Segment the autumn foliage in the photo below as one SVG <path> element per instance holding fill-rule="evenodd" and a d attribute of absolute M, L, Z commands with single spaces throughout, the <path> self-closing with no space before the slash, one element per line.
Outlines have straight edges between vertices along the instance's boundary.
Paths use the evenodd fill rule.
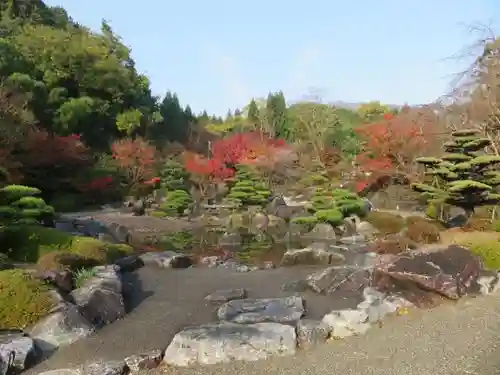
<path fill-rule="evenodd" d="M 385 114 L 382 121 L 356 128 L 357 135 L 364 141 L 363 151 L 357 156 L 356 161 L 360 177 L 355 188 L 358 192 L 362 191 L 379 178 L 388 175 L 400 174 L 410 177 L 414 172 L 415 165 L 414 160 L 423 153 L 428 143 L 427 139 L 430 123 L 421 118 L 412 121 L 408 114 L 404 113 L 395 117 L 390 114 Z"/>
<path fill-rule="evenodd" d="M 128 138 L 116 141 L 112 145 L 113 158 L 117 168 L 121 173 L 124 181 L 128 189 L 136 193 L 138 188 L 142 185 L 155 178 L 156 152 L 155 148 L 142 138 L 130 139 Z"/>
<path fill-rule="evenodd" d="M 46 195 L 53 195 L 62 191 L 71 192 L 75 192 L 80 190 L 81 185 L 79 180 L 83 172 L 92 166 L 93 162 L 87 146 L 81 141 L 79 135 L 61 136 L 54 136 L 43 130 L 31 130 L 22 142 L 18 144 L 14 152 L 14 156 L 21 166 L 22 182 L 29 186 L 36 186 L 42 190 Z"/>
<path fill-rule="evenodd" d="M 284 140 L 277 140 L 270 138 L 267 134 L 256 131 L 253 132 L 237 133 L 225 138 L 215 141 L 212 145 L 212 154 L 211 158 L 205 158 L 197 154 L 191 153 L 185 153 L 184 157 L 185 167 L 195 181 L 200 186 L 209 183 L 228 180 L 234 176 L 235 170 L 235 166 L 240 164 L 260 166 L 273 164 L 278 151 L 286 146 Z"/>

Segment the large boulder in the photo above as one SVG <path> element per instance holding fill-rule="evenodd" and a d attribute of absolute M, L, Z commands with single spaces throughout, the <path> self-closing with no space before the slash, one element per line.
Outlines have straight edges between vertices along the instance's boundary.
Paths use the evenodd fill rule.
<path fill-rule="evenodd" d="M 147 266 L 150 265 L 156 266 L 162 268 L 186 268 L 190 267 L 193 263 L 192 258 L 187 254 L 182 254 L 172 251 L 165 251 L 163 252 L 148 252 L 140 255 L 140 259 L 142 260 L 143 264 Z"/>
<path fill-rule="evenodd" d="M 122 283 L 119 272 L 119 267 L 115 266 L 101 266 L 95 268 L 96 275 L 85 281 L 83 285 L 71 293 L 74 302 L 83 316 L 94 325 L 99 327 L 104 325 L 109 324 L 125 315 L 125 308 L 122 293 Z"/>
<path fill-rule="evenodd" d="M 9 363 L 9 361 L 13 360 L 12 364 L 15 370 L 19 371 L 19 372 L 27 369 L 35 365 L 39 359 L 38 356 L 34 340 L 22 331 L 10 330 L 0 332 L 0 361 L 4 360 L 4 363 Z"/>
<path fill-rule="evenodd" d="M 477 282 L 483 270 L 483 265 L 481 259 L 472 253 L 466 248 L 456 245 L 448 245 L 450 246 L 433 247 L 405 252 L 387 262 L 380 263 L 376 269 L 378 276 L 385 276 L 407 284 L 414 284 L 419 288 L 439 294 L 451 299 L 458 299 L 470 293 L 478 293 L 480 288 Z"/>
<path fill-rule="evenodd" d="M 217 313 L 219 320 L 228 321 L 241 324 L 266 322 L 291 323 L 298 321 L 303 316 L 305 312 L 303 299 L 298 296 L 289 296 L 291 297 L 260 299 L 251 299 L 233 300 L 226 303 L 218 309 Z"/>
<path fill-rule="evenodd" d="M 319 264 L 328 265 L 332 264 L 339 265 L 345 263 L 345 257 L 341 254 L 324 243 L 314 243 L 307 247 L 302 249 L 291 249 L 285 252 L 281 261 L 281 266 L 306 265 L 315 265 Z"/>
<path fill-rule="evenodd" d="M 335 229 L 330 224 L 324 223 L 319 223 L 314 226 L 314 227 L 310 232 L 304 235 L 307 239 L 314 240 L 316 240 L 335 241 L 337 236 L 336 233 Z"/>
<path fill-rule="evenodd" d="M 59 305 L 55 311 L 37 323 L 30 330 L 30 336 L 34 339 L 36 344 L 43 352 L 50 353 L 61 346 L 68 345 L 82 338 L 88 337 L 94 332 L 94 328 L 90 322 L 84 318 L 75 305 L 67 303 L 64 303 Z"/>
<path fill-rule="evenodd" d="M 176 335 L 166 350 L 163 361 L 166 365 L 185 367 L 196 364 L 209 365 L 232 362 L 236 360 L 247 361 L 265 360 L 273 356 L 279 356 L 296 355 L 296 332 L 292 326 L 276 323 L 259 323 L 247 325 L 227 322 L 220 323 L 210 324 L 197 327 L 187 328 Z"/>

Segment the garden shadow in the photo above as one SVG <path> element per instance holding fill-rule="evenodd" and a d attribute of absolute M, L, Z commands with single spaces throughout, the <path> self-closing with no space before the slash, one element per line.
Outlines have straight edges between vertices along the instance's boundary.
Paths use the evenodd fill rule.
<path fill-rule="evenodd" d="M 133 271 L 122 274 L 123 292 L 125 308 L 126 312 L 129 313 L 139 306 L 141 303 L 154 294 L 154 292 L 150 290 L 144 290 L 142 282 L 137 271 Z"/>

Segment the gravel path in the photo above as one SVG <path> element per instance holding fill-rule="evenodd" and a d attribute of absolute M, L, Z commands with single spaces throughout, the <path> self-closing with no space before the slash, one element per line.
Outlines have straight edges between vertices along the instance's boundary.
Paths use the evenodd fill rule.
<path fill-rule="evenodd" d="M 249 375 L 253 374 L 280 375 L 333 375 L 337 374 L 404 375 L 456 375 L 465 374 L 498 375 L 500 371 L 500 357 L 498 353 L 500 341 L 500 296 L 488 296 L 445 305 L 429 311 L 414 310 L 408 316 L 387 318 L 382 328 L 373 327 L 366 336 L 331 342 L 309 352 L 300 352 L 296 357 L 278 358 L 256 363 L 235 363 L 231 365 L 184 369 L 166 368 L 154 370 L 152 375 Z M 247 273 L 234 273 L 219 269 L 156 270 L 144 268 L 128 276 L 135 278 L 135 308 L 123 319 L 105 327 L 96 334 L 60 350 L 49 359 L 28 372 L 32 374 L 51 369 L 64 368 L 101 359 L 122 359 L 128 355 L 166 347 L 175 333 L 188 325 L 215 321 L 215 307 L 204 302 L 205 295 L 217 289 L 247 287 L 251 298 L 275 297 L 288 294 L 279 290 L 282 284 L 302 277 L 313 271 L 312 267 L 294 268 L 258 271 Z M 306 295 L 310 318 L 317 319 L 333 308 L 341 308 L 345 301 L 334 301 L 320 296 Z"/>
<path fill-rule="evenodd" d="M 461 302 L 457 304 L 446 304 L 430 311 L 411 311 L 408 316 L 388 318 L 382 328 L 375 327 L 370 330 L 367 335 L 329 343 L 312 351 L 300 354 L 292 358 L 275 358 L 265 362 L 253 363 L 239 363 L 230 365 L 191 369 L 164 368 L 155 372 L 165 375 L 249 375 L 253 374 L 280 375 L 380 375 L 463 375 L 467 374 L 496 375 L 500 374 L 500 296 L 489 296 Z"/>
<path fill-rule="evenodd" d="M 294 294 L 280 290 L 283 284 L 303 278 L 314 271 L 316 267 L 304 267 L 282 268 L 239 273 L 223 269 L 197 268 L 178 270 L 165 270 L 145 267 L 135 272 L 127 275 L 133 297 L 128 307 L 132 310 L 124 318 L 105 327 L 89 338 L 81 340 L 58 351 L 46 361 L 41 363 L 28 373 L 33 373 L 83 364 L 100 359 L 109 360 L 120 360 L 130 355 L 156 349 L 166 348 L 175 334 L 187 326 L 216 321 L 216 313 L 217 305 L 212 305 L 204 301 L 205 296 L 218 289 L 237 288 L 247 288 L 249 298 L 268 298 Z M 310 293 L 306 296 L 309 312 L 308 316 L 318 319 L 335 308 L 345 308 L 348 301 L 337 301 Z"/>

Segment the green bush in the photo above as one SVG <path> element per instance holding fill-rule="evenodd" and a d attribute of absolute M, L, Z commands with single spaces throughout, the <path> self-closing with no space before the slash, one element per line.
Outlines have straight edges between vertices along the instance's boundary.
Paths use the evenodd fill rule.
<path fill-rule="evenodd" d="M 492 229 L 496 232 L 500 232 L 500 220 L 496 220 L 494 221 L 493 221 L 492 225 Z"/>
<path fill-rule="evenodd" d="M 30 274 L 20 269 L 0 271 L 0 329 L 21 329 L 29 326 L 35 323 L 50 313 L 51 309 L 55 306 L 55 301 L 48 286 Z"/>
<path fill-rule="evenodd" d="M 160 172 L 160 186 L 168 191 L 183 190 L 187 190 L 187 182 L 189 179 L 189 174 L 186 170 L 183 165 L 172 159 L 166 161 L 162 168 Z"/>
<path fill-rule="evenodd" d="M 98 263 L 92 260 L 90 260 L 80 255 L 66 251 L 53 251 L 43 255 L 39 258 L 37 262 L 36 267 L 39 271 L 52 270 L 56 270 L 60 271 L 65 270 L 76 271 L 80 269 L 89 268 L 98 265 Z"/>
<path fill-rule="evenodd" d="M 79 288 L 83 286 L 86 281 L 97 275 L 95 268 L 80 268 L 75 272 L 74 276 L 75 284 L 76 288 Z"/>
<path fill-rule="evenodd" d="M 271 192 L 265 185 L 261 183 L 257 175 L 247 166 L 237 166 L 237 170 L 234 179 L 234 184 L 230 189 L 227 198 L 232 201 L 241 206 L 249 206 L 253 205 L 258 206 L 262 206 L 266 205 L 271 194 Z"/>
<path fill-rule="evenodd" d="M 42 198 L 37 197 L 41 192 L 39 189 L 21 185 L 9 185 L 0 189 L 0 224 L 7 225 L 29 223 L 36 223 L 46 219 L 52 219 L 55 215 L 54 208 L 46 204 Z"/>
<path fill-rule="evenodd" d="M 345 189 L 321 189 L 316 191 L 316 194 L 312 197 L 310 202 L 307 206 L 307 208 L 314 216 L 317 222 L 323 222 L 331 224 L 333 226 L 337 226 L 342 224 L 345 217 L 352 215 L 364 216 L 364 201 L 357 195 Z M 295 218 L 294 222 L 298 223 L 302 220 L 310 223 L 314 219 L 310 219 L 307 217 L 302 218 Z"/>
<path fill-rule="evenodd" d="M 187 251 L 191 249 L 193 244 L 194 238 L 192 233 L 187 231 L 181 231 L 164 235 L 161 237 L 158 244 L 161 249 L 179 251 Z"/>
<path fill-rule="evenodd" d="M 85 258 L 99 264 L 109 263 L 114 261 L 119 258 L 130 254 L 133 249 L 129 245 L 108 243 L 89 237 L 84 237 L 76 236 L 51 228 L 47 228 L 39 226 L 17 226 L 5 229 L 2 237 L 7 245 L 4 251 L 12 260 L 23 262 L 37 262 L 39 258 L 48 253 L 55 251 L 64 251 L 80 255 Z"/>
<path fill-rule="evenodd" d="M 471 235 L 469 238 L 465 237 L 461 238 L 458 244 L 467 247 L 475 254 L 482 258 L 486 268 L 497 270 L 500 269 L 500 242 L 496 239 L 492 239 L 490 240 L 474 236 L 474 233 L 470 233 Z"/>
<path fill-rule="evenodd" d="M 164 211 L 157 210 L 150 212 L 150 214 L 148 215 L 159 218 L 163 218 L 168 217 L 168 214 Z"/>
<path fill-rule="evenodd" d="M 366 216 L 365 220 L 371 224 L 382 234 L 392 234 L 399 233 L 403 229 L 405 225 L 405 219 L 401 216 L 381 211 L 372 211 Z"/>
<path fill-rule="evenodd" d="M 159 211 L 163 212 L 168 216 L 174 217 L 183 215 L 185 210 L 192 204 L 193 200 L 191 196 L 184 190 L 173 190 L 175 191 L 167 192 L 165 198 L 165 202 L 159 207 Z"/>

